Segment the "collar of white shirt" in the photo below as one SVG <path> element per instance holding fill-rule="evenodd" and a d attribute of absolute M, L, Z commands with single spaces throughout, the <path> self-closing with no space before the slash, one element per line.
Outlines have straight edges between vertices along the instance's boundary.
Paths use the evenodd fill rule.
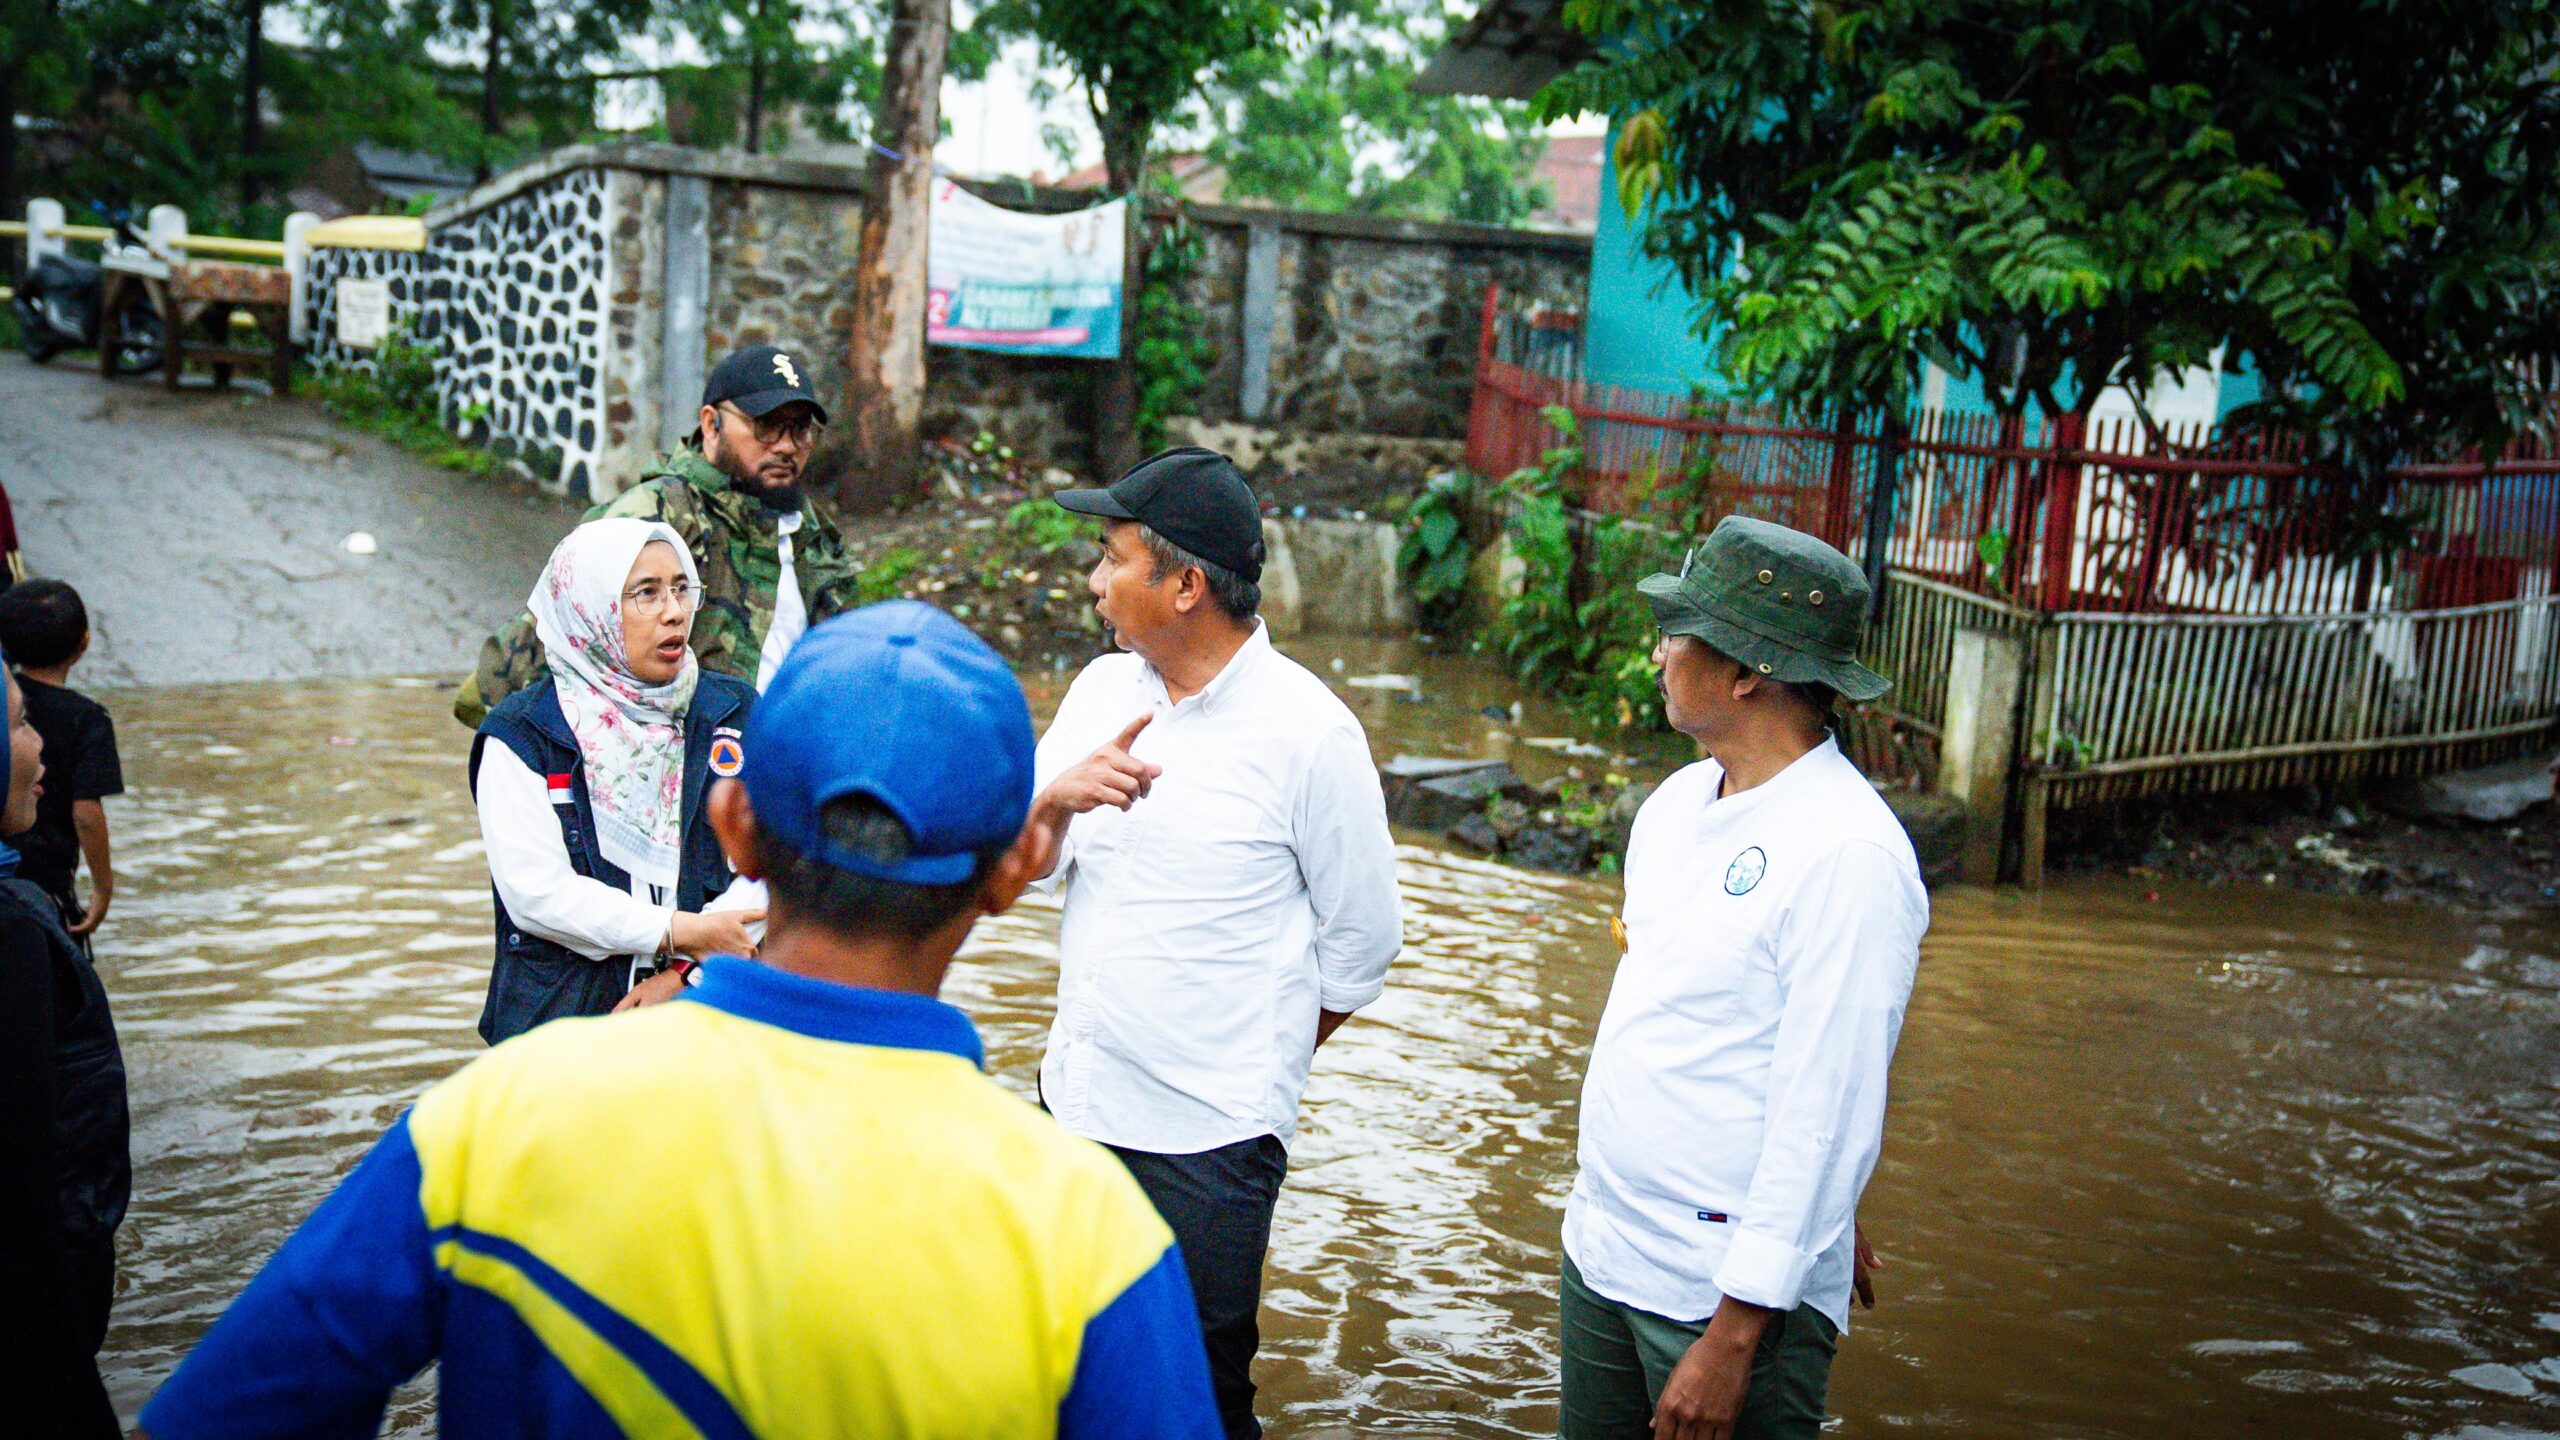
<path fill-rule="evenodd" d="M 1266 626 L 1259 616 L 1254 618 L 1252 630 L 1245 641 L 1207 685 L 1181 703 L 1194 706 L 1205 714 L 1215 714 L 1226 699 L 1234 695 L 1245 682 L 1247 675 L 1273 653 Z M 1150 662 L 1143 665 L 1143 682 L 1152 700 L 1173 708 L 1163 674 Z"/>

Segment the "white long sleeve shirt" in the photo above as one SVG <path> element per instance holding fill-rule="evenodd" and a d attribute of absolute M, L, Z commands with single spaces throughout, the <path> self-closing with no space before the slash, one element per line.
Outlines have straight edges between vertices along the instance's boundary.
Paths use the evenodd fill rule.
<path fill-rule="evenodd" d="M 1588 1284 L 1605 1297 L 1675 1319 L 1707 1318 L 1725 1295 L 1783 1311 L 1808 1302 L 1846 1330 L 1856 1204 L 1880 1152 L 1888 1073 L 1928 920 L 1928 901 L 1907 836 L 1865 777 L 1828 741 L 1759 787 L 1719 799 L 1723 768 L 1711 760 L 1683 768 L 1643 805 L 1631 834 L 1625 875 L 1625 944 L 1583 1086 L 1578 1173 L 1564 1221 L 1564 1246 Z"/>
<path fill-rule="evenodd" d="M 546 777 L 535 774 L 509 746 L 484 744 L 474 791 L 486 857 L 494 885 L 511 920 L 519 927 L 591 960 L 654 956 L 676 908 L 670 897 L 636 876 L 625 890 L 577 873 L 571 863 Z M 762 908 L 765 900 L 761 883 L 738 880 L 704 910 Z"/>
<path fill-rule="evenodd" d="M 1066 1129 L 1105 1143 L 1162 1154 L 1189 1154 L 1268 1134 L 1291 1140 L 1313 1053 L 1319 1009 L 1348 1013 L 1377 998 L 1401 937 L 1392 840 L 1373 762 L 1357 718 L 1314 676 L 1275 649 L 1261 627 L 1204 690 L 1172 705 L 1159 675 L 1133 653 L 1102 656 L 1078 675 L 1036 751 L 1036 783 L 1043 788 L 1143 714 L 1154 714 L 1132 751 L 1164 772 L 1130 810 L 1102 806 L 1071 821 L 1060 862 L 1045 884 L 1065 886 L 1058 1007 L 1041 1070 L 1042 1098 Z"/>

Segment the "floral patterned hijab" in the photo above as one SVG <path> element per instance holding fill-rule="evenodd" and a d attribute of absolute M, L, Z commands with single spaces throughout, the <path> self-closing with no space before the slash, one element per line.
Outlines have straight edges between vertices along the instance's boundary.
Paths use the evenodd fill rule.
<path fill-rule="evenodd" d="M 600 855 L 630 875 L 670 889 L 677 881 L 681 855 L 684 724 L 700 671 L 689 648 L 676 677 L 664 686 L 650 686 L 631 673 L 621 630 L 622 594 L 644 546 L 662 540 L 674 549 L 687 580 L 700 584 L 693 559 L 678 532 L 660 522 L 608 517 L 580 525 L 558 543 L 528 602 L 564 714 L 580 748 Z"/>

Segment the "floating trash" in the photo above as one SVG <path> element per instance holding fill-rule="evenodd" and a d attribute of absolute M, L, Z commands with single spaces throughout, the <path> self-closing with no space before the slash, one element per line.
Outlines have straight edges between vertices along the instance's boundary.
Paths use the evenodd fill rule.
<path fill-rule="evenodd" d="M 1417 676 L 1389 673 L 1382 673 L 1350 677 L 1344 683 L 1352 688 L 1419 693 L 1421 682 Z"/>
<path fill-rule="evenodd" d="M 349 533 L 341 542 L 342 549 L 351 554 L 361 556 L 369 556 L 378 553 L 379 546 L 375 536 L 369 532 L 355 531 Z"/>
<path fill-rule="evenodd" d="M 1573 757 L 1594 758 L 1609 758 L 1610 752 L 1604 748 L 1570 737 L 1522 737 L 1520 742 L 1527 745 Z"/>

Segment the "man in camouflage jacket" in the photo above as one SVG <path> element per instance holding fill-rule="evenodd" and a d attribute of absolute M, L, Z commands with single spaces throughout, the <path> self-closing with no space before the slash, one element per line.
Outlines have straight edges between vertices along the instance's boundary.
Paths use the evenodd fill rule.
<path fill-rule="evenodd" d="M 825 419 L 794 356 L 762 345 L 739 351 L 714 368 L 706 383 L 698 430 L 686 445 L 651 464 L 640 481 L 584 518 L 633 517 L 665 522 L 682 536 L 694 557 L 703 589 L 690 645 L 704 667 L 760 684 L 766 643 L 776 618 L 784 529 L 795 514 L 798 524 L 789 536 L 802 627 L 855 606 L 858 569 L 846 552 L 839 529 L 822 506 L 800 492 L 800 471 Z M 474 728 L 496 702 L 546 674 L 546 661 L 529 614 L 520 615 L 483 643 L 475 672 L 461 687 L 454 708 L 457 719 Z"/>

